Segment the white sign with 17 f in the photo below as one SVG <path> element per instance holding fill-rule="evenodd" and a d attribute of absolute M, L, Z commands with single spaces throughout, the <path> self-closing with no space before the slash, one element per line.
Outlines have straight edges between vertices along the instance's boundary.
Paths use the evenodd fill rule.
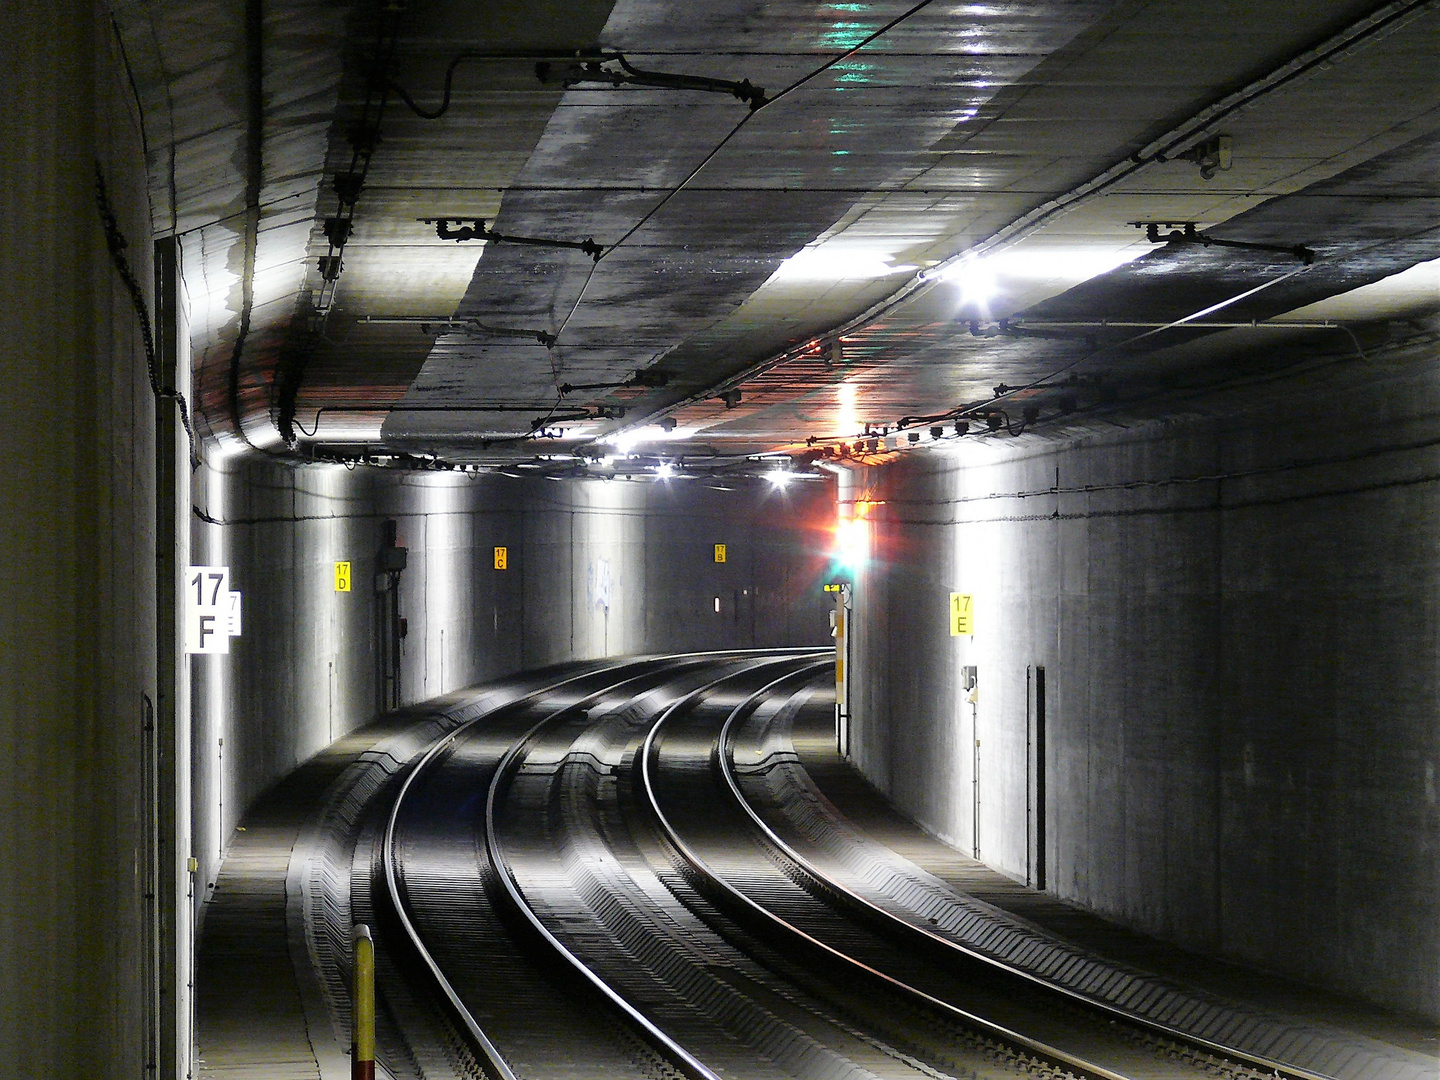
<path fill-rule="evenodd" d="M 185 583 L 185 652 L 190 653 L 209 653 L 228 654 L 230 637 L 239 630 L 239 614 L 238 593 L 233 600 L 229 587 L 229 568 L 222 566 L 191 566 L 187 572 Z"/>

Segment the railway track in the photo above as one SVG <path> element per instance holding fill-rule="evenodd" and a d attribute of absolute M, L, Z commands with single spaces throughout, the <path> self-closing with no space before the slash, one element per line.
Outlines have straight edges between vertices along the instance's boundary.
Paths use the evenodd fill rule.
<path fill-rule="evenodd" d="M 651 658 L 586 673 L 535 691 L 459 728 L 433 746 L 407 776 L 389 812 L 379 861 L 396 941 L 433 984 L 472 1053 L 471 1075 L 538 1080 L 551 1077 L 956 1078 L 1046 1077 L 1102 1080 L 1314 1080 L 1321 1075 L 1161 1024 L 954 941 L 894 898 L 916 890 L 868 890 L 824 866 L 750 803 L 778 761 L 794 763 L 769 735 L 794 717 L 831 709 L 832 672 L 825 654 L 783 652 Z"/>

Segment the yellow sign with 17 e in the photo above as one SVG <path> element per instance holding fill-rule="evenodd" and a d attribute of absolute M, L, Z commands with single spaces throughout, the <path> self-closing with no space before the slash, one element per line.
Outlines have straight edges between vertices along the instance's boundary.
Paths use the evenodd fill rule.
<path fill-rule="evenodd" d="M 974 594 L 952 593 L 950 595 L 950 636 L 974 635 Z"/>
<path fill-rule="evenodd" d="M 336 592 L 352 592 L 351 575 L 351 561 L 337 561 L 334 565 L 334 587 Z"/>

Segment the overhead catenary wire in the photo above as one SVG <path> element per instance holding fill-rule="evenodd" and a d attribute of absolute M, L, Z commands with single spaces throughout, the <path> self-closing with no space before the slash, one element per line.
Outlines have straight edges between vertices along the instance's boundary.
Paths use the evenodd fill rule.
<path fill-rule="evenodd" d="M 615 242 L 609 245 L 588 272 L 572 305 L 555 332 L 557 339 L 562 335 L 581 305 L 602 260 L 628 241 L 693 181 L 741 131 L 752 119 L 825 72 L 853 56 L 902 23 L 932 4 L 935 0 L 921 0 L 874 31 L 852 47 L 834 56 L 778 91 L 742 117 L 720 141 L 672 188 Z"/>
<path fill-rule="evenodd" d="M 963 417 L 992 406 L 996 402 L 1006 400 L 1026 391 L 1045 387 L 1055 379 L 1106 353 L 1127 349 L 1138 343 L 1171 330 L 1184 327 L 1308 271 L 1313 264 L 1305 264 L 1183 317 L 1151 328 L 1113 345 L 1103 346 L 1061 366 L 1031 382 L 1009 389 L 978 405 L 955 411 L 953 417 L 947 414 L 946 419 Z"/>
<path fill-rule="evenodd" d="M 1119 342 L 1096 348 L 1027 383 L 1013 387 L 1002 387 L 991 398 L 930 415 L 903 417 L 893 425 L 897 433 L 913 428 L 957 420 L 977 418 L 998 414 L 1007 432 L 1013 436 L 1021 435 L 1033 421 L 1027 417 L 1016 430 L 1007 414 L 994 406 L 1020 394 L 1052 387 L 1054 380 L 1093 360 L 1112 352 L 1122 351 L 1140 342 L 1165 332 L 1190 325 L 1216 312 L 1229 307 L 1310 269 L 1315 264 L 1306 264 L 1176 320 L 1159 324 Z M 837 436 L 814 439 L 811 442 L 846 443 L 875 436 L 868 434 L 864 436 Z"/>
<path fill-rule="evenodd" d="M 919 271 L 896 290 L 839 325 L 809 338 L 806 342 L 759 361 L 720 382 L 640 419 L 637 423 L 652 423 L 656 415 L 666 415 L 700 402 L 730 388 L 737 387 L 775 367 L 811 353 L 818 343 L 862 330 L 919 293 L 934 286 L 952 264 L 1003 248 L 1038 230 L 1044 224 L 1155 163 L 1169 160 L 1176 150 L 1203 136 L 1219 123 L 1283 87 L 1347 55 L 1440 5 L 1440 0 L 1396 0 L 1373 11 L 1234 92 L 1217 99 L 1152 140 L 1149 144 L 1075 187 L 1042 202 L 976 244 L 933 267 Z"/>

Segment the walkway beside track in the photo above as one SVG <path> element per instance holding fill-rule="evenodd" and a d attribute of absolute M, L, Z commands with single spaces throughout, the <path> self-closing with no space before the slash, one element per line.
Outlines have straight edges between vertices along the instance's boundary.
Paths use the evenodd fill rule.
<path fill-rule="evenodd" d="M 229 1080 L 321 1080 L 322 1075 L 310 1034 L 289 943 L 286 884 L 292 850 L 304 825 L 313 817 L 328 786 L 363 747 L 361 739 L 351 737 L 303 765 L 264 796 L 233 835 L 205 909 L 199 938 L 196 978 L 196 1050 L 198 1075 Z"/>
<path fill-rule="evenodd" d="M 342 1025 L 327 1000 L 322 983 L 336 972 L 319 972 L 305 948 L 298 880 L 315 868 L 306 865 L 315 854 L 305 844 L 343 777 L 366 756 L 410 755 L 462 721 L 566 675 L 606 667 L 605 661 L 587 661 L 519 674 L 415 704 L 380 718 L 336 740 L 258 798 L 232 834 L 197 929 L 195 1012 L 196 1075 L 221 1080 L 342 1080 L 349 1075 L 348 1042 L 336 1030 Z"/>
<path fill-rule="evenodd" d="M 335 741 L 256 800 L 231 838 L 198 931 L 196 990 L 196 1048 L 198 1076 L 227 1080 L 328 1080 L 349 1075 L 348 1049 L 334 1033 L 334 1021 L 318 995 L 318 974 L 314 986 L 302 986 L 295 953 L 298 942 L 294 918 L 294 860 L 297 845 L 322 811 L 337 780 L 364 755 L 426 721 L 442 716 L 453 695 L 383 717 Z M 310 970 L 312 958 L 302 954 L 297 962 Z"/>
<path fill-rule="evenodd" d="M 1372 1039 L 1409 1055 L 1419 1055 L 1435 1062 L 1435 1075 L 1440 1077 L 1440 1025 L 1399 1014 L 1223 960 L 1201 956 L 1118 925 L 1047 892 L 1039 892 L 951 848 L 902 815 L 848 763 L 842 763 L 835 753 L 833 725 L 813 718 L 798 720 L 793 735 L 796 753 L 815 786 L 851 826 L 953 888 L 1098 957 L 1106 958 L 1270 1015 L 1283 1014 L 1322 1027 L 1354 1033 L 1358 1043 Z"/>

